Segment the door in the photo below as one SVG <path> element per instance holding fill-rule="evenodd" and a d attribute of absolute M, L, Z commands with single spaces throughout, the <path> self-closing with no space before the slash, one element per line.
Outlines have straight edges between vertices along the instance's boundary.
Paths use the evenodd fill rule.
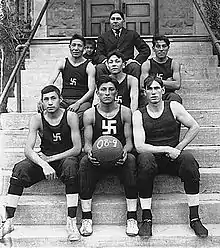
<path fill-rule="evenodd" d="M 155 30 L 155 0 L 86 0 L 86 17 L 85 15 L 86 22 L 86 29 L 85 36 L 98 36 L 103 33 L 109 30 L 109 15 L 112 10 L 117 9 L 121 10 L 125 16 L 125 27 L 132 30 L 136 30 L 140 35 L 147 35 L 154 34 Z"/>

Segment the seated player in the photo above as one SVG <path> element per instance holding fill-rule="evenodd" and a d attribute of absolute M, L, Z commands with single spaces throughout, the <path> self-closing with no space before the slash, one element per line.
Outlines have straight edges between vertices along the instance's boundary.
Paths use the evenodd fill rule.
<path fill-rule="evenodd" d="M 79 240 L 80 236 L 76 223 L 76 214 L 78 203 L 78 182 L 77 178 L 78 166 L 78 160 L 77 156 L 81 153 L 81 140 L 79 128 L 79 122 L 77 114 L 60 108 L 60 103 L 61 101 L 59 89 L 53 85 L 49 85 L 42 89 L 41 94 L 41 99 L 45 110 L 41 114 L 39 113 L 31 117 L 29 125 L 29 131 L 25 148 L 25 154 L 26 158 L 15 165 L 13 169 L 7 196 L 7 202 L 5 208 L 5 214 L 1 217 L 4 221 L 1 226 L 0 239 L 8 233 L 14 230 L 12 222 L 18 203 L 19 199 L 23 192 L 23 189 L 29 187 L 38 182 L 45 179 L 49 181 L 58 177 L 65 185 L 67 205 L 67 226 L 68 238 L 70 241 Z M 39 134 L 41 141 L 41 151 L 38 153 L 34 150 L 37 134 Z"/>
<path fill-rule="evenodd" d="M 92 204 L 92 198 L 97 182 L 105 175 L 111 173 L 115 173 L 119 176 L 120 180 L 124 186 L 127 205 L 127 226 L 126 231 L 127 235 L 134 236 L 138 234 L 137 219 L 137 200 L 136 177 L 136 164 L 134 155 L 131 152 L 133 147 L 131 121 L 131 109 L 117 103 L 115 99 L 116 98 L 119 85 L 117 80 L 107 75 L 102 75 L 97 82 L 97 94 L 100 100 L 100 102 L 95 106 L 87 110 L 84 114 L 84 131 L 85 145 L 84 147 L 86 155 L 81 159 L 79 172 L 80 190 L 80 194 L 82 210 L 82 225 L 80 229 L 81 235 L 86 236 L 91 235 L 93 231 L 92 222 L 92 214 L 91 210 Z M 123 145 L 123 154 L 122 158 L 118 160 L 112 168 L 108 169 L 93 156 L 92 151 L 92 147 L 95 141 L 102 135 L 111 135 L 117 138 Z"/>
<path fill-rule="evenodd" d="M 141 74 L 140 81 L 141 87 L 143 90 L 144 81 L 146 77 L 150 75 L 158 77 L 162 79 L 165 87 L 165 92 L 163 95 L 163 100 L 176 101 L 177 101 L 182 104 L 182 100 L 181 98 L 175 91 L 180 89 L 181 85 L 181 83 L 180 64 L 178 62 L 171 58 L 167 56 L 170 46 L 170 42 L 168 38 L 164 36 L 154 36 L 152 41 L 153 45 L 153 50 L 156 56 L 152 58 L 143 63 L 141 69 Z"/>
<path fill-rule="evenodd" d="M 190 226 L 198 237 L 208 237 L 208 230 L 205 228 L 200 220 L 198 211 L 199 207 L 199 186 L 200 176 L 198 163 L 192 154 L 184 149 L 196 136 L 199 130 L 199 125 L 195 120 L 178 101 L 163 101 L 162 96 L 165 91 L 162 79 L 149 76 L 145 79 L 144 84 L 149 104 L 134 112 L 133 117 L 133 122 L 134 142 L 138 153 L 137 160 L 138 174 L 137 183 L 142 211 L 142 222 L 138 232 L 140 236 L 152 236 L 152 220 L 151 205 L 154 179 L 157 174 L 168 174 L 180 177 L 184 183 L 184 187 L 188 200 Z M 183 124 L 188 129 L 182 140 L 179 140 L 180 132 L 180 127 L 179 123 Z"/>

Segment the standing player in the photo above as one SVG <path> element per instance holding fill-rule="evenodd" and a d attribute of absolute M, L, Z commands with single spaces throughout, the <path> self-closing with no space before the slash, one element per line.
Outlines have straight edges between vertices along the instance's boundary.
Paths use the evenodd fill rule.
<path fill-rule="evenodd" d="M 181 83 L 180 64 L 178 62 L 171 58 L 167 56 L 169 50 L 170 44 L 170 42 L 168 38 L 164 36 L 155 36 L 152 41 L 153 45 L 153 50 L 156 56 L 148 60 L 142 64 L 140 81 L 141 87 L 142 89 L 143 87 L 145 78 L 150 75 L 154 75 L 162 79 L 165 87 L 165 92 L 163 95 L 163 100 L 176 101 L 177 101 L 182 104 L 182 100 L 181 97 L 174 91 L 180 89 L 181 85 Z"/>
<path fill-rule="evenodd" d="M 138 108 L 138 80 L 135 76 L 129 75 L 123 72 L 123 68 L 125 67 L 125 62 L 123 54 L 117 51 L 112 51 L 114 52 L 109 53 L 107 57 L 107 66 L 110 72 L 110 76 L 114 77 L 119 83 L 118 91 L 116 99 L 118 103 L 119 103 L 131 109 L 132 113 Z M 96 98 L 98 98 L 97 96 L 96 94 Z"/>
<path fill-rule="evenodd" d="M 131 109 L 119 104 L 114 100 L 117 94 L 118 84 L 117 80 L 107 75 L 103 75 L 97 82 L 97 94 L 100 100 L 100 101 L 96 106 L 89 109 L 84 113 L 84 128 L 85 145 L 84 149 L 87 154 L 81 159 L 79 172 L 81 204 L 82 208 L 82 225 L 80 229 L 81 235 L 86 236 L 91 235 L 93 231 L 92 226 L 92 214 L 91 210 L 92 202 L 92 196 L 99 179 L 110 172 L 116 172 L 124 186 L 127 205 L 127 226 L 126 233 L 131 236 L 134 236 L 138 234 L 137 220 L 137 201 L 136 178 L 136 166 L 135 157 L 131 153 L 133 146 L 132 139 L 131 116 Z M 92 147 L 94 142 L 102 135 L 111 135 L 120 140 L 123 146 L 123 157 L 116 162 L 112 169 L 108 170 L 103 167 L 92 155 Z"/>
<path fill-rule="evenodd" d="M 188 199 L 190 226 L 199 237 L 208 237 L 208 230 L 202 224 L 200 220 L 198 211 L 199 205 L 199 180 L 200 182 L 199 166 L 193 155 L 184 149 L 195 137 L 198 133 L 199 127 L 197 123 L 181 104 L 176 101 L 162 101 L 162 95 L 165 90 L 161 79 L 149 76 L 145 79 L 144 84 L 149 104 L 134 112 L 133 117 L 134 143 L 139 154 L 137 158 L 138 170 L 138 177 L 137 182 L 142 212 L 142 223 L 139 229 L 139 236 L 152 236 L 152 221 L 151 204 L 154 178 L 159 173 L 179 176 L 184 183 L 184 188 Z M 189 129 L 183 139 L 179 142 L 180 130 L 179 122 Z"/>
<path fill-rule="evenodd" d="M 80 127 L 82 127 L 82 119 L 83 113 L 86 109 L 90 108 L 93 96 L 95 89 L 95 68 L 91 61 L 83 57 L 83 55 L 85 44 L 85 38 L 80 35 L 76 34 L 71 38 L 69 46 L 70 51 L 70 55 L 64 59 L 58 62 L 56 67 L 51 76 L 49 80 L 49 84 L 54 84 L 58 77 L 61 72 L 62 76 L 62 80 L 63 80 L 61 93 L 63 100 L 60 107 L 66 108 L 77 113 L 79 117 Z M 42 106 L 39 106 L 40 110 L 42 111 Z"/>
<path fill-rule="evenodd" d="M 80 239 L 80 235 L 76 223 L 76 212 L 78 204 L 78 182 L 77 178 L 78 166 L 78 160 L 76 156 L 81 152 L 81 141 L 78 118 L 77 114 L 60 108 L 60 91 L 56 86 L 50 85 L 42 89 L 41 94 L 41 99 L 45 110 L 43 113 L 34 115 L 30 120 L 29 129 L 25 150 L 26 159 L 16 164 L 14 167 L 10 181 L 10 184 L 7 197 L 6 209 L 6 213 L 4 217 L 5 221 L 2 226 L 1 231 L 2 236 L 14 230 L 12 222 L 18 203 L 19 199 L 23 192 L 23 189 L 32 185 L 44 179 L 51 180 L 58 177 L 65 185 L 67 204 L 67 225 L 68 239 L 71 241 Z M 34 152 L 34 147 L 36 142 L 37 134 L 39 134 L 41 141 L 41 153 Z"/>

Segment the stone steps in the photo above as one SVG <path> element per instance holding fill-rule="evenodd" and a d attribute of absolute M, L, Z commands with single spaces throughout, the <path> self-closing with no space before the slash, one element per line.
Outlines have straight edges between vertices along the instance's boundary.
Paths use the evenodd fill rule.
<path fill-rule="evenodd" d="M 219 140 L 220 134 L 220 128 L 219 126 L 217 127 L 200 127 L 200 130 L 198 134 L 195 138 L 190 144 L 193 145 L 220 145 L 220 138 Z M 28 132 L 28 130 L 0 130 L 0 135 L 4 135 L 2 136 L 4 137 L 2 141 L 3 147 L 24 147 L 25 145 Z M 184 135 L 187 129 L 182 127 L 181 132 L 181 137 Z M 39 145 L 40 139 L 38 136 L 36 146 L 37 148 Z"/>
<path fill-rule="evenodd" d="M 70 247 L 83 248 L 90 247 L 88 248 L 127 247 L 131 247 L 135 248 L 140 247 L 155 247 L 160 248 L 164 247 L 169 248 L 173 247 L 186 248 L 198 247 L 205 248 L 218 248 L 220 241 L 220 225 L 206 224 L 206 226 L 209 231 L 209 237 L 206 239 L 200 239 L 196 237 L 192 229 L 187 224 L 181 225 L 163 225 L 153 224 L 153 235 L 150 239 L 138 237 L 128 237 L 125 233 L 125 225 L 117 226 L 119 225 L 94 225 L 93 230 L 93 234 L 89 237 L 81 237 L 81 241 L 72 242 L 68 242 L 65 227 L 65 225 L 44 225 L 46 226 L 36 225 L 32 226 L 16 225 L 14 231 L 10 234 L 6 236 L 3 243 L 4 247 L 11 247 L 11 240 L 13 240 L 13 247 L 20 247 L 31 248 L 34 247 L 40 248 L 47 247 L 51 248 L 58 247 Z"/>
<path fill-rule="evenodd" d="M 14 221 L 15 224 L 30 225 L 58 225 L 66 223 L 66 199 L 64 195 L 23 195 L 20 199 Z M 188 208 L 187 199 L 185 194 L 154 194 L 152 202 L 152 210 L 154 222 L 156 224 L 184 224 L 188 223 Z M 125 223 L 126 219 L 126 206 L 125 197 L 121 195 L 107 195 L 103 194 L 101 195 L 94 195 L 92 204 L 93 218 L 94 224 L 115 224 L 120 225 Z M 204 223 L 214 224 L 215 223 L 220 223 L 220 194 L 200 194 L 200 216 Z M 79 221 L 81 217 L 80 208 L 79 206 L 77 214 Z"/>
<path fill-rule="evenodd" d="M 218 168 L 200 168 L 200 173 L 201 177 L 200 184 L 200 193 L 208 194 L 213 193 L 220 193 L 220 163 Z M 59 179 L 50 181 L 44 180 L 36 184 L 31 187 L 24 190 L 24 195 L 49 195 L 47 196 L 54 195 L 65 194 L 65 186 Z M 183 183 L 182 183 L 180 178 L 172 176 L 166 175 L 158 175 L 155 180 L 154 185 L 154 193 L 157 194 L 180 193 L 184 193 Z M 98 195 L 124 194 L 123 186 L 120 183 L 119 179 L 114 175 L 109 175 L 99 182 L 96 188 L 95 194 Z M 11 174 L 11 169 L 3 169 L 2 182 L 2 190 L 1 194 L 6 195 L 8 190 L 9 182 Z M 212 179 L 215 178 L 215 180 Z"/>

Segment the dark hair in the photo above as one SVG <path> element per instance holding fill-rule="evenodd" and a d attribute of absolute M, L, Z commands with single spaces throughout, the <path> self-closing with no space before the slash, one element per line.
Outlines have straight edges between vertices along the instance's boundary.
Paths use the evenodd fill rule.
<path fill-rule="evenodd" d="M 116 50 L 113 51 L 109 53 L 108 52 L 107 58 L 107 62 L 110 58 L 110 57 L 114 55 L 118 57 L 119 58 L 121 58 L 123 62 L 125 62 L 125 58 L 123 54 L 120 52 Z"/>
<path fill-rule="evenodd" d="M 116 90 L 118 90 L 119 84 L 119 83 L 116 79 L 111 76 L 107 75 L 102 75 L 96 82 L 97 89 L 99 89 L 102 84 L 110 82 L 113 83 L 114 87 L 115 85 Z"/>
<path fill-rule="evenodd" d="M 47 85 L 49 86 L 45 86 L 41 91 L 41 100 L 43 97 L 43 95 L 51 92 L 55 92 L 58 96 L 60 98 L 61 97 L 60 90 L 54 85 Z"/>
<path fill-rule="evenodd" d="M 158 77 L 155 75 L 150 75 L 144 79 L 144 87 L 145 89 L 150 86 L 151 86 L 151 85 L 153 82 L 154 81 L 158 82 L 162 88 L 164 86 L 163 83 L 162 79 Z"/>
<path fill-rule="evenodd" d="M 113 14 L 118 13 L 122 18 L 124 21 L 124 13 L 122 11 L 118 10 L 115 10 L 111 11 L 111 12 L 109 16 L 109 20 Z"/>
<path fill-rule="evenodd" d="M 92 39 L 86 39 L 86 40 L 85 44 L 88 45 L 86 44 L 92 45 L 95 50 L 96 48 L 96 41 Z"/>
<path fill-rule="evenodd" d="M 155 46 L 157 41 L 159 40 L 163 40 L 166 44 L 168 47 L 170 45 L 170 41 L 169 40 L 166 36 L 162 35 L 157 35 L 159 36 L 154 36 L 152 40 L 153 48 Z"/>
<path fill-rule="evenodd" d="M 84 46 L 85 46 L 86 40 L 83 36 L 78 34 L 75 34 L 71 37 L 69 45 L 70 44 L 71 46 L 72 41 L 76 39 L 78 39 L 82 41 Z"/>

